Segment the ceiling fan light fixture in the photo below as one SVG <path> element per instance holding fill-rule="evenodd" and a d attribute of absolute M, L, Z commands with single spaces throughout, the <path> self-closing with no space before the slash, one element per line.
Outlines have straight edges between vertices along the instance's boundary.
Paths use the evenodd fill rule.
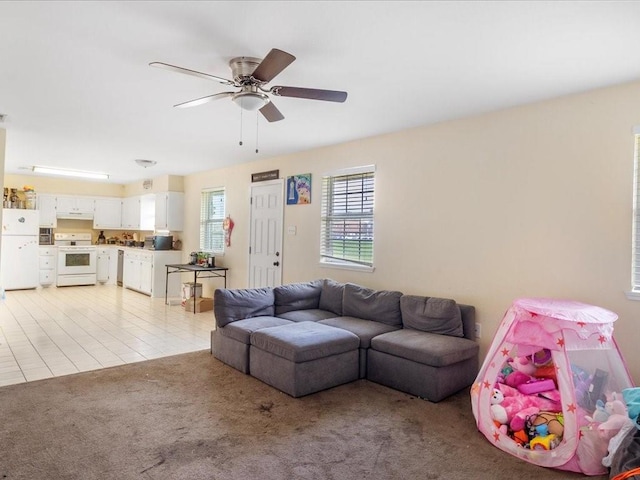
<path fill-rule="evenodd" d="M 266 94 L 258 92 L 253 92 L 250 91 L 246 92 L 240 92 L 233 95 L 232 100 L 244 110 L 253 111 L 258 110 L 270 102 L 269 98 Z"/>
<path fill-rule="evenodd" d="M 135 163 L 140 166 L 144 168 L 145 168 L 156 165 L 158 161 L 153 160 L 143 159 L 135 159 Z"/>

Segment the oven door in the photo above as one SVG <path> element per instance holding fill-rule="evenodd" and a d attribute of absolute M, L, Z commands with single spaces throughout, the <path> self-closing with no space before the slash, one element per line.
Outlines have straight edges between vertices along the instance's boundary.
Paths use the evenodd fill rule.
<path fill-rule="evenodd" d="M 96 274 L 96 263 L 97 252 L 95 247 L 70 246 L 72 247 L 58 247 L 58 266 L 57 275 L 73 275 Z"/>

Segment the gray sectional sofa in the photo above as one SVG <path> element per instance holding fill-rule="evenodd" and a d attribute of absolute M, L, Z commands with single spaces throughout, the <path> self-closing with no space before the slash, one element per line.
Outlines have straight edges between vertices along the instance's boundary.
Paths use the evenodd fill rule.
<path fill-rule="evenodd" d="M 217 327 L 211 335 L 211 351 L 216 358 L 293 396 L 297 397 L 363 378 L 436 402 L 472 384 L 477 374 L 479 363 L 479 346 L 474 340 L 475 310 L 472 306 L 457 304 L 454 300 L 402 294 L 398 291 L 374 290 L 350 283 L 342 284 L 328 278 L 309 282 L 288 284 L 272 288 L 232 289 L 217 289 L 214 294 L 214 311 Z"/>

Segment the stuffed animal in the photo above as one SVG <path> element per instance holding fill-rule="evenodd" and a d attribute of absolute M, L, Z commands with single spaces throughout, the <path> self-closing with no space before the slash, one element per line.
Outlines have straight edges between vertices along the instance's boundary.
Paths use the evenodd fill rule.
<path fill-rule="evenodd" d="M 491 414 L 493 419 L 504 425 L 509 425 L 513 431 L 522 430 L 526 421 L 526 418 L 543 410 L 553 412 L 557 412 L 561 411 L 561 406 L 559 402 L 551 399 L 538 396 L 522 394 L 516 389 L 504 384 L 498 384 L 493 392 L 491 400 Z"/>
<path fill-rule="evenodd" d="M 598 425 L 597 429 L 600 437 L 608 441 L 616 435 L 625 424 L 633 423 L 633 421 L 629 418 L 625 404 L 622 401 L 618 400 L 618 395 L 614 393 L 610 396 L 611 400 L 607 401 L 605 405 L 605 410 L 610 414 L 606 421 Z"/>
<path fill-rule="evenodd" d="M 533 375 L 537 368 L 528 357 L 518 357 L 506 361 L 513 371 L 504 377 L 504 383 L 509 386 L 514 388 L 522 384 L 533 380 Z"/>
<path fill-rule="evenodd" d="M 596 408 L 592 416 L 585 416 L 585 417 L 589 423 L 601 423 L 606 421 L 610 415 L 611 412 L 608 412 L 605 408 L 605 404 L 602 400 L 598 399 L 596 403 Z"/>

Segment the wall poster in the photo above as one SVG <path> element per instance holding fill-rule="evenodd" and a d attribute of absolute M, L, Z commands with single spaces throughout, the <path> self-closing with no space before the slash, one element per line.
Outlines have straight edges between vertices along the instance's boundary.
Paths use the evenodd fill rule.
<path fill-rule="evenodd" d="M 306 174 L 300 174 L 287 177 L 287 205 L 311 204 L 311 173 Z"/>

